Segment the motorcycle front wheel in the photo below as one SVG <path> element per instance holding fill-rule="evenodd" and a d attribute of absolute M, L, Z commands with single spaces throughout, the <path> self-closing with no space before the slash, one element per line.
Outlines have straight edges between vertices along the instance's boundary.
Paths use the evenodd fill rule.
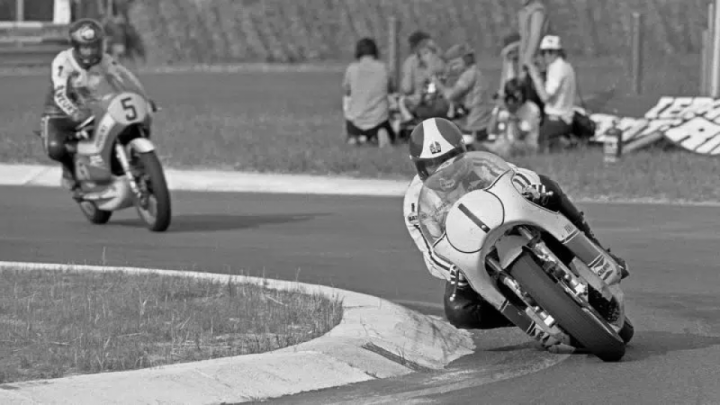
<path fill-rule="evenodd" d="M 156 232 L 163 232 L 167 230 L 171 221 L 171 202 L 170 195 L 162 166 L 157 156 L 154 152 L 147 152 L 137 154 L 141 174 L 138 179 L 138 185 L 143 192 L 143 199 L 135 201 L 136 208 L 140 217 L 151 231 Z"/>
<path fill-rule="evenodd" d="M 510 274 L 520 285 L 523 290 L 542 308 L 553 316 L 563 330 L 573 337 L 588 350 L 605 362 L 612 362 L 621 360 L 625 353 L 626 348 L 623 340 L 609 324 L 592 313 L 585 310 L 561 287 L 546 274 L 530 253 L 526 252 L 516 260 L 511 269 Z"/>

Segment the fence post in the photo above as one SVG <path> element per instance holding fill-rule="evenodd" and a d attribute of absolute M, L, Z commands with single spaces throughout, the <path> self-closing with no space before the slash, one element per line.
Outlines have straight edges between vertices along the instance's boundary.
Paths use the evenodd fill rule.
<path fill-rule="evenodd" d="M 634 95 L 638 95 L 642 94 L 643 76 L 643 17 L 639 12 L 632 12 L 632 42 L 631 47 L 632 51 L 631 58 L 631 67 L 632 87 Z"/>
<path fill-rule="evenodd" d="M 389 66 L 393 83 L 397 86 L 399 86 L 400 76 L 400 63 L 399 40 L 399 19 L 395 16 L 390 16 L 388 19 L 388 54 Z"/>
<path fill-rule="evenodd" d="M 24 21 L 24 0 L 16 0 L 16 22 L 20 23 Z"/>
<path fill-rule="evenodd" d="M 706 96 L 708 93 L 707 89 L 708 76 L 709 69 L 708 68 L 709 53 L 710 33 L 710 29 L 704 29 L 702 32 L 701 55 L 700 78 L 700 83 L 699 94 L 702 96 Z"/>
<path fill-rule="evenodd" d="M 713 48 L 715 32 L 715 19 L 714 4 L 712 1 L 708 3 L 707 26 L 706 35 L 704 38 L 704 54 L 705 58 L 703 70 L 704 75 L 703 76 L 704 84 L 701 93 L 704 96 L 710 96 L 712 92 L 711 88 L 713 79 L 712 70 L 714 53 Z"/>
<path fill-rule="evenodd" d="M 713 80 L 712 69 L 714 53 L 713 49 L 715 28 L 714 27 L 715 22 L 714 9 L 714 5 L 712 1 L 708 2 L 707 23 L 707 28 L 703 33 L 703 45 L 702 54 L 703 58 L 701 72 L 701 85 L 700 94 L 707 97 L 711 96 L 712 90 L 712 82 Z"/>
<path fill-rule="evenodd" d="M 718 36 L 718 27 L 720 27 L 720 0 L 716 0 L 713 9 L 713 14 L 708 17 L 713 19 L 712 26 L 711 50 L 710 75 L 710 96 L 717 99 L 720 94 L 720 36 Z"/>

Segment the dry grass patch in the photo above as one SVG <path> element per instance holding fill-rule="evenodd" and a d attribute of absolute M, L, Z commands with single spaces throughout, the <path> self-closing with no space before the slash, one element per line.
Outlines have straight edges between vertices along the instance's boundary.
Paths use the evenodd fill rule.
<path fill-rule="evenodd" d="M 252 284 L 224 283 L 188 277 L 169 277 L 156 274 L 133 275 L 117 272 L 100 273 L 21 270 L 0 271 L 0 383 L 62 377 L 72 375 L 127 370 L 178 363 L 264 352 L 301 343 L 322 335 L 338 324 L 342 316 L 342 302 L 320 295 L 308 295 L 300 291 L 279 291 Z"/>

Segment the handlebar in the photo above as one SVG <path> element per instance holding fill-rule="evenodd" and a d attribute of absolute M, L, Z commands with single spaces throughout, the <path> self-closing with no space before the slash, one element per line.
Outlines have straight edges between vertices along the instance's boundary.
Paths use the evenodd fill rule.
<path fill-rule="evenodd" d="M 76 131 L 81 131 L 91 125 L 95 121 L 95 117 L 93 116 L 91 116 L 81 123 L 76 127 Z"/>

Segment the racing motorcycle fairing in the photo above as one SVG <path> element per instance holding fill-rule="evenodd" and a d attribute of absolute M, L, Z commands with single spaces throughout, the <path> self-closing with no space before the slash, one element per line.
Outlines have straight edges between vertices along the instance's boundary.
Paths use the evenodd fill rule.
<path fill-rule="evenodd" d="M 154 150 L 154 146 L 146 137 L 145 129 L 150 128 L 152 121 L 152 107 L 141 85 L 117 72 L 104 72 L 89 93 L 83 96 L 80 102 L 92 110 L 94 119 L 84 128 L 80 128 L 74 156 L 76 178 L 80 182 L 84 200 L 93 201 L 100 210 L 112 211 L 133 206 L 133 192 L 127 176 L 123 169 L 120 154 L 124 154 L 124 160 L 134 151 L 142 153 Z M 118 150 L 118 144 L 122 150 Z"/>
<path fill-rule="evenodd" d="M 533 203 L 522 196 L 519 186 L 513 183 L 514 171 L 510 165 L 497 155 L 485 152 L 469 152 L 446 163 L 427 179 L 420 193 L 418 215 L 421 231 L 433 247 L 435 253 L 458 266 L 462 270 L 470 285 L 486 300 L 524 330 L 521 325 L 505 313 L 523 312 L 520 308 L 513 307 L 486 269 L 490 268 L 510 289 L 517 289 L 510 277 L 504 277 L 504 273 L 525 250 L 532 249 L 533 241 L 540 236 L 525 229 L 544 230 L 568 248 L 575 256 L 569 271 L 581 276 L 606 299 L 616 298 L 622 300 L 620 288 L 611 289 L 609 284 L 616 284 L 620 277 L 617 265 L 611 257 L 582 233 L 563 215 Z M 542 322 L 533 311 L 523 311 L 535 323 Z M 557 334 L 558 330 L 552 331 L 552 323 L 545 322 L 540 326 Z"/>

